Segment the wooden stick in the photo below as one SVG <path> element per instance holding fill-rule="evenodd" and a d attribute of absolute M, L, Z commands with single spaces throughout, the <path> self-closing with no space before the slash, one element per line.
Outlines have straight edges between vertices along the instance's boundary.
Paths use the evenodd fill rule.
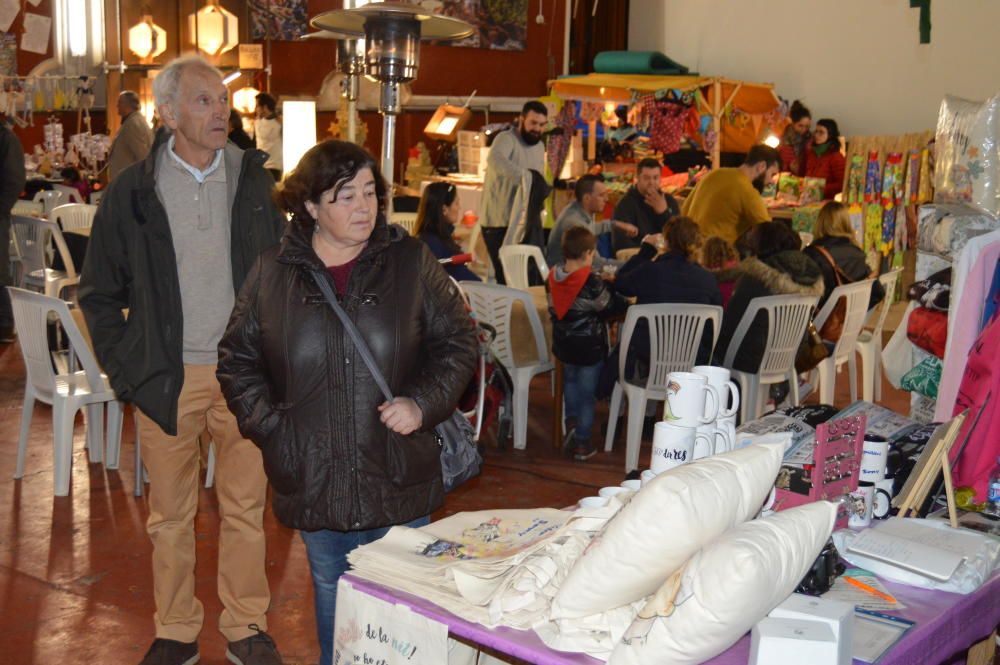
<path fill-rule="evenodd" d="M 950 523 L 952 528 L 958 528 L 957 514 L 954 490 L 950 464 L 947 453 L 942 458 L 941 466 L 944 479 L 946 499 L 947 503 Z"/>

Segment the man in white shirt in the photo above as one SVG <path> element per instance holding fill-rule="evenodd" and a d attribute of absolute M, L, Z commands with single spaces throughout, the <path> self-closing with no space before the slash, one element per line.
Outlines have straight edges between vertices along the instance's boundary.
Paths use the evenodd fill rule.
<path fill-rule="evenodd" d="M 523 200 L 527 201 L 527 190 L 530 186 L 532 170 L 544 175 L 545 150 L 541 135 L 547 122 L 547 109 L 540 101 L 525 102 L 516 128 L 498 134 L 490 147 L 484 184 L 482 233 L 499 284 L 505 283 L 499 259 L 499 249 L 502 245 L 510 222 L 511 212 L 518 194 L 523 189 Z"/>
<path fill-rule="evenodd" d="M 281 181 L 283 167 L 282 160 L 282 127 L 276 113 L 276 100 L 270 95 L 266 93 L 261 93 L 256 96 L 256 109 L 255 136 L 257 148 L 269 154 L 264 166 L 272 175 L 276 182 Z"/>

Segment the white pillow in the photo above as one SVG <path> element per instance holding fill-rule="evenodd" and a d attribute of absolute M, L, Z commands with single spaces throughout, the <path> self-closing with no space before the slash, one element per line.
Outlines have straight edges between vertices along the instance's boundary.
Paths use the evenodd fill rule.
<path fill-rule="evenodd" d="M 639 665 L 700 663 L 723 652 L 742 637 L 750 628 L 790 595 L 812 564 L 831 534 L 837 510 L 835 503 L 817 501 L 737 526 L 696 554 L 681 571 L 669 579 L 643 609 L 612 653 L 607 665 Z"/>
<path fill-rule="evenodd" d="M 698 550 L 734 526 L 757 515 L 775 482 L 789 434 L 772 443 L 755 443 L 744 448 L 681 465 L 659 475 L 639 490 L 629 503 L 609 521 L 603 533 L 596 536 L 572 569 L 553 600 L 551 619 L 575 618 L 595 614 L 637 601 L 651 594 Z"/>

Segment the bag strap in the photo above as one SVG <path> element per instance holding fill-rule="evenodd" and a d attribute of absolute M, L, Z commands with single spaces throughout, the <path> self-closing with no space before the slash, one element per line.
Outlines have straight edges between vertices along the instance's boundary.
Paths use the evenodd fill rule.
<path fill-rule="evenodd" d="M 391 402 L 394 398 L 389 386 L 377 365 L 366 343 L 358 330 L 337 300 L 331 288 L 326 275 L 317 270 L 313 270 L 312 275 L 319 288 L 330 306 L 342 324 L 344 328 L 387 401 Z"/>
<path fill-rule="evenodd" d="M 823 255 L 834 271 L 838 286 L 839 286 L 845 283 L 851 283 L 851 281 L 843 272 L 836 263 L 830 253 L 826 249 L 819 245 L 813 244 L 812 246 Z"/>

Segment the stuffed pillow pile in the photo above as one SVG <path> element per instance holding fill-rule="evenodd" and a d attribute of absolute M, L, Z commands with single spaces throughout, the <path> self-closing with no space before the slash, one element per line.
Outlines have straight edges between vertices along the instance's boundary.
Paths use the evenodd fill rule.
<path fill-rule="evenodd" d="M 831 534 L 837 510 L 835 503 L 817 501 L 736 526 L 694 555 L 684 568 L 668 579 L 642 610 L 612 653 L 607 665 L 677 665 L 700 663 L 723 652 L 742 637 L 750 628 L 790 595 L 808 570 Z"/>
<path fill-rule="evenodd" d="M 577 561 L 553 600 L 551 618 L 556 620 L 589 616 L 631 603 L 650 595 L 701 548 L 757 514 L 768 496 L 779 470 L 788 435 L 769 442 L 763 442 L 680 466 L 658 476 L 643 488 L 606 526 Z"/>

